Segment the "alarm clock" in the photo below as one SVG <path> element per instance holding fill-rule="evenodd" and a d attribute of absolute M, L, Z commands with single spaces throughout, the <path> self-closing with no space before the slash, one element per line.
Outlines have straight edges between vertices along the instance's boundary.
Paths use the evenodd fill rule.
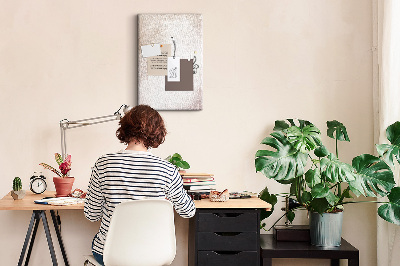
<path fill-rule="evenodd" d="M 46 179 L 44 175 L 40 174 L 41 175 L 34 175 L 37 173 L 33 173 L 35 174 L 30 178 L 30 189 L 33 193 L 37 194 L 41 194 L 42 193 L 46 190 L 47 186 L 47 184 L 45 180 Z"/>

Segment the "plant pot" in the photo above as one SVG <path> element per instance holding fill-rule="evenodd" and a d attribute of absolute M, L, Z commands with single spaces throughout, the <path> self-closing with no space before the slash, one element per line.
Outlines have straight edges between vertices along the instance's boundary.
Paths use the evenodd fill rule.
<path fill-rule="evenodd" d="M 11 192 L 11 196 L 12 196 L 14 200 L 20 200 L 24 198 L 26 194 L 25 190 L 21 190 L 17 191 L 12 190 Z"/>
<path fill-rule="evenodd" d="M 55 186 L 56 192 L 56 197 L 64 197 L 68 196 L 71 192 L 72 188 L 75 178 L 71 177 L 64 177 L 66 178 L 58 177 L 53 177 L 53 181 Z"/>
<path fill-rule="evenodd" d="M 329 213 L 325 213 L 322 215 L 313 211 L 310 215 L 310 221 L 309 219 L 310 227 L 310 232 L 311 244 L 316 246 L 327 247 L 335 247 L 340 246 L 341 242 L 341 238 L 343 217 L 343 212 Z"/>

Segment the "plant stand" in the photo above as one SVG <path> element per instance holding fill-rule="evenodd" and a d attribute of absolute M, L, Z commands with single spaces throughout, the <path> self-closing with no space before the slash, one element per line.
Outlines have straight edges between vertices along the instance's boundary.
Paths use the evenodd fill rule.
<path fill-rule="evenodd" d="M 331 266 L 340 266 L 339 259 L 348 259 L 348 266 L 359 266 L 359 250 L 342 238 L 341 242 L 341 246 L 337 247 L 324 248 L 311 245 L 310 242 L 295 242 L 277 241 L 270 235 L 262 234 L 260 237 L 261 257 L 262 261 L 262 266 L 272 266 L 272 258 L 305 258 L 309 259 L 313 258 L 326 259 L 331 259 Z"/>

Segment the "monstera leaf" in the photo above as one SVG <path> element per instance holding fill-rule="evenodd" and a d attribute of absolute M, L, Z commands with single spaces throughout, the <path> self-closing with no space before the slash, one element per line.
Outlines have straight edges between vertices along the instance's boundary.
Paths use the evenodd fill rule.
<path fill-rule="evenodd" d="M 314 150 L 314 154 L 318 157 L 320 158 L 323 157 L 327 156 L 329 153 L 328 149 L 323 145 L 320 146 Z"/>
<path fill-rule="evenodd" d="M 288 127 L 296 126 L 294 119 L 287 119 L 286 121 L 284 120 L 277 120 L 275 121 L 275 125 L 273 129 L 273 131 L 285 131 L 283 130 L 290 128 Z M 312 125 L 312 123 L 306 120 L 304 120 L 298 119 L 299 128 L 302 129 L 306 126 L 311 125 Z"/>
<path fill-rule="evenodd" d="M 309 169 L 305 174 L 305 180 L 308 187 L 311 188 L 315 186 L 317 184 L 321 183 L 321 175 L 319 167 L 314 169 Z"/>
<path fill-rule="evenodd" d="M 275 204 L 277 203 L 277 199 L 276 195 L 272 194 L 270 194 L 267 187 L 265 187 L 261 192 L 259 196 L 260 199 L 266 202 L 271 204 L 272 206 L 270 211 L 265 211 L 267 210 L 262 209 L 260 213 L 260 221 L 261 221 L 268 217 L 273 213 Z"/>
<path fill-rule="evenodd" d="M 335 139 L 342 141 L 347 141 L 349 142 L 350 140 L 348 136 L 346 128 L 341 122 L 334 120 L 332 121 L 327 121 L 327 135 L 332 138 Z"/>
<path fill-rule="evenodd" d="M 394 187 L 388 196 L 388 198 L 390 202 L 380 206 L 378 209 L 378 215 L 382 218 L 387 221 L 395 224 L 400 225 L 400 187 Z"/>
<path fill-rule="evenodd" d="M 336 197 L 326 184 L 322 183 L 320 183 L 316 185 L 311 189 L 311 193 L 312 197 L 317 199 L 320 198 L 324 198 L 332 207 L 335 203 L 336 199 Z"/>
<path fill-rule="evenodd" d="M 326 179 L 326 181 L 328 181 L 332 183 L 344 182 L 349 182 L 355 179 L 354 173 L 354 169 L 349 164 L 339 161 L 339 160 L 334 154 L 330 153 L 326 158 L 322 158 L 320 162 L 321 167 L 323 170 L 322 169 L 322 174 Z"/>
<path fill-rule="evenodd" d="M 376 145 L 377 151 L 380 156 L 390 165 L 393 166 L 393 157 L 395 157 L 400 164 L 400 122 L 398 121 L 391 125 L 387 128 L 386 133 L 387 137 L 391 144 L 384 144 Z"/>
<path fill-rule="evenodd" d="M 271 133 L 271 137 L 267 137 L 260 143 L 270 146 L 277 151 L 265 150 L 258 150 L 256 154 L 255 165 L 257 172 L 262 172 L 266 177 L 274 179 L 279 182 L 289 183 L 297 176 L 303 175 L 305 166 L 307 162 L 307 154 L 302 153 L 295 149 L 287 139 L 282 131 L 276 131 Z"/>
<path fill-rule="evenodd" d="M 355 179 L 349 183 L 351 189 L 356 195 L 361 193 L 365 196 L 375 197 L 378 195 L 382 197 L 387 195 L 392 189 L 395 185 L 395 181 L 391 170 L 387 164 L 379 158 L 369 154 L 364 154 L 354 158 L 352 161 L 352 167 L 356 170 Z M 358 194 L 355 190 L 359 190 Z"/>
<path fill-rule="evenodd" d="M 321 137 L 320 130 L 311 124 L 302 128 L 295 126 L 290 127 L 284 130 L 290 143 L 292 144 L 295 149 L 303 153 L 306 153 L 317 148 L 317 147 L 322 145 L 321 141 Z"/>

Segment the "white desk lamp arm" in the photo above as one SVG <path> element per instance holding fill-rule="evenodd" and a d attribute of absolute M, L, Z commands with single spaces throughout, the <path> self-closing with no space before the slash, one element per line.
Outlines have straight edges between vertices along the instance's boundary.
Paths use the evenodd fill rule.
<path fill-rule="evenodd" d="M 66 148 L 66 130 L 81 127 L 93 125 L 112 121 L 119 120 L 121 119 L 124 114 L 130 110 L 129 106 L 124 104 L 112 115 L 103 116 L 97 117 L 78 120 L 74 121 L 70 121 L 66 119 L 64 119 L 60 121 L 61 138 L 61 145 L 62 155 L 63 161 L 65 158 L 67 153 Z"/>

